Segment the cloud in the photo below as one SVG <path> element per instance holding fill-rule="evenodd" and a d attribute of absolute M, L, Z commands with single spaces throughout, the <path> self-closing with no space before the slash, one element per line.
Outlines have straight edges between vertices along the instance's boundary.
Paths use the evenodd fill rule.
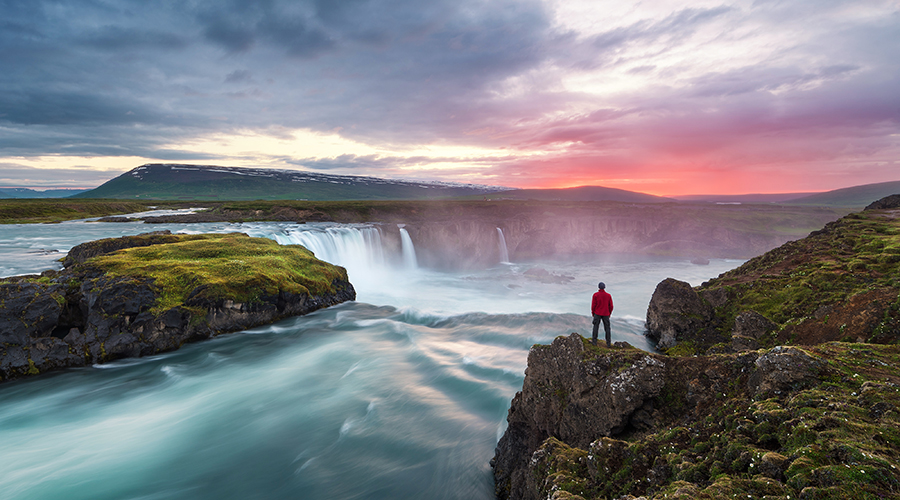
<path fill-rule="evenodd" d="M 95 187 L 122 173 L 123 172 L 114 172 L 100 171 L 83 168 L 52 168 L 48 169 L 28 167 L 12 163 L 0 163 L 0 186 L 7 187 L 57 187 L 90 188 Z"/>
<path fill-rule="evenodd" d="M 776 164 L 811 175 L 823 165 L 848 182 L 889 171 L 867 162 L 897 156 L 900 74 L 898 6 L 889 0 L 809 2 L 726 1 L 689 8 L 662 0 L 626 5 L 529 0 L 436 0 L 428 3 L 409 0 L 202 0 L 168 3 L 115 0 L 102 2 L 4 1 L 0 35 L 0 148 L 7 156 L 36 157 L 47 155 L 139 157 L 173 161 L 274 161 L 307 169 L 409 176 L 412 171 L 437 178 L 463 174 L 533 183 L 593 182 L 670 179 L 669 170 L 736 179 Z M 223 154 L 203 138 L 249 131 L 306 130 L 336 134 L 384 153 L 320 158 L 302 153 L 278 159 L 265 149 Z M 414 156 L 407 153 L 431 145 L 508 151 L 509 155 Z M 583 9 L 566 18 L 563 10 Z"/>

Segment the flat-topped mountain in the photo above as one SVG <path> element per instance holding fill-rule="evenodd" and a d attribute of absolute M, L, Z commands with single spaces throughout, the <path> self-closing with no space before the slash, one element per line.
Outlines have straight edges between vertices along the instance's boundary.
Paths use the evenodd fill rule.
<path fill-rule="evenodd" d="M 334 175 L 300 171 L 179 164 L 146 164 L 123 174 L 92 190 L 73 196 L 77 198 L 148 199 L 175 200 L 179 199 L 202 200 L 250 200 L 261 199 L 324 200 L 430 199 L 486 194 L 508 189 L 503 187 L 456 183 L 395 180 L 372 177 Z"/>

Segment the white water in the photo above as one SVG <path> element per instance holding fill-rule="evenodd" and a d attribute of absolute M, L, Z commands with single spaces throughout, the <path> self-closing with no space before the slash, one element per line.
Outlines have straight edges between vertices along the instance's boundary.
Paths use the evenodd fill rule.
<path fill-rule="evenodd" d="M 407 270 L 414 270 L 418 268 L 418 264 L 414 246 L 410 236 L 407 230 L 400 225 L 399 230 L 401 241 L 401 246 L 404 268 Z"/>
<path fill-rule="evenodd" d="M 361 498 L 492 499 L 493 484 L 488 463 L 504 427 L 509 401 L 521 386 L 529 346 L 574 331 L 589 335 L 588 300 L 602 279 L 614 297 L 613 338 L 649 349 L 642 335 L 643 317 L 655 284 L 669 276 L 697 284 L 740 263 L 714 260 L 708 267 L 683 261 L 608 256 L 583 262 L 551 261 L 504 265 L 478 272 L 450 273 L 411 268 L 402 256 L 385 256 L 376 227 L 273 223 L 173 225 L 74 223 L 0 227 L 0 262 L 2 275 L 30 273 L 57 266 L 54 260 L 81 241 L 162 229 L 186 232 L 241 232 L 273 238 L 283 244 L 303 242 L 320 257 L 345 266 L 358 292 L 357 301 L 267 326 L 187 346 L 167 354 L 66 371 L 0 384 L 0 497 L 7 499 L 344 499 Z M 575 278 L 562 284 L 536 282 L 523 273 L 534 266 Z"/>
<path fill-rule="evenodd" d="M 505 238 L 501 228 L 498 227 L 497 230 L 499 241 L 499 256 L 500 262 L 506 264 L 511 263 Z"/>

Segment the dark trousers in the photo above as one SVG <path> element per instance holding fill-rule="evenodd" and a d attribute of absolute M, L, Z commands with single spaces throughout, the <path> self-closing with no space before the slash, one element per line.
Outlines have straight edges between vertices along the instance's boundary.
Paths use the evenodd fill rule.
<path fill-rule="evenodd" d="M 604 327 L 607 347 L 611 347 L 611 335 L 610 316 L 605 316 L 593 315 L 593 319 L 592 340 L 595 345 L 598 338 L 598 334 L 599 324 L 602 320 Z"/>

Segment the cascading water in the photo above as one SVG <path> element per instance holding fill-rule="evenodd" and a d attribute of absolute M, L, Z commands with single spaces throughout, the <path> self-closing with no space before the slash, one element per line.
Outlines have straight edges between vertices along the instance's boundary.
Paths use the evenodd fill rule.
<path fill-rule="evenodd" d="M 403 227 L 399 225 L 399 229 L 401 240 L 401 248 L 404 267 L 411 270 L 418 268 L 417 258 L 414 246 L 408 231 Z"/>
<path fill-rule="evenodd" d="M 511 263 L 509 257 L 508 250 L 504 235 L 500 227 L 496 228 L 498 235 L 499 243 L 500 263 Z"/>
<path fill-rule="evenodd" d="M 8 225 L 0 233 L 0 277 L 60 267 L 56 260 L 76 243 L 167 228 L 175 232 L 240 232 L 308 247 L 320 258 L 346 267 L 358 294 L 355 301 L 262 327 L 186 346 L 174 352 L 0 383 L 0 491 L 4 500 L 56 499 L 79 500 L 118 499 L 217 500 L 223 498 L 252 498 L 262 500 L 328 498 L 486 500 L 495 499 L 489 461 L 503 429 L 510 400 L 521 388 L 529 347 L 574 331 L 587 334 L 591 327 L 587 309 L 598 280 L 605 281 L 616 300 L 612 337 L 648 349 L 642 319 L 655 285 L 667 276 L 697 284 L 741 263 L 714 259 L 709 266 L 695 266 L 684 260 L 643 259 L 517 264 L 473 272 L 412 271 L 416 254 L 408 233 L 401 228 L 401 242 L 411 267 L 401 267 L 385 250 L 378 227 L 358 225 L 271 223 L 219 224 L 64 223 L 53 225 Z M 535 281 L 524 272 L 537 264 L 556 274 L 574 277 L 564 284 Z"/>

